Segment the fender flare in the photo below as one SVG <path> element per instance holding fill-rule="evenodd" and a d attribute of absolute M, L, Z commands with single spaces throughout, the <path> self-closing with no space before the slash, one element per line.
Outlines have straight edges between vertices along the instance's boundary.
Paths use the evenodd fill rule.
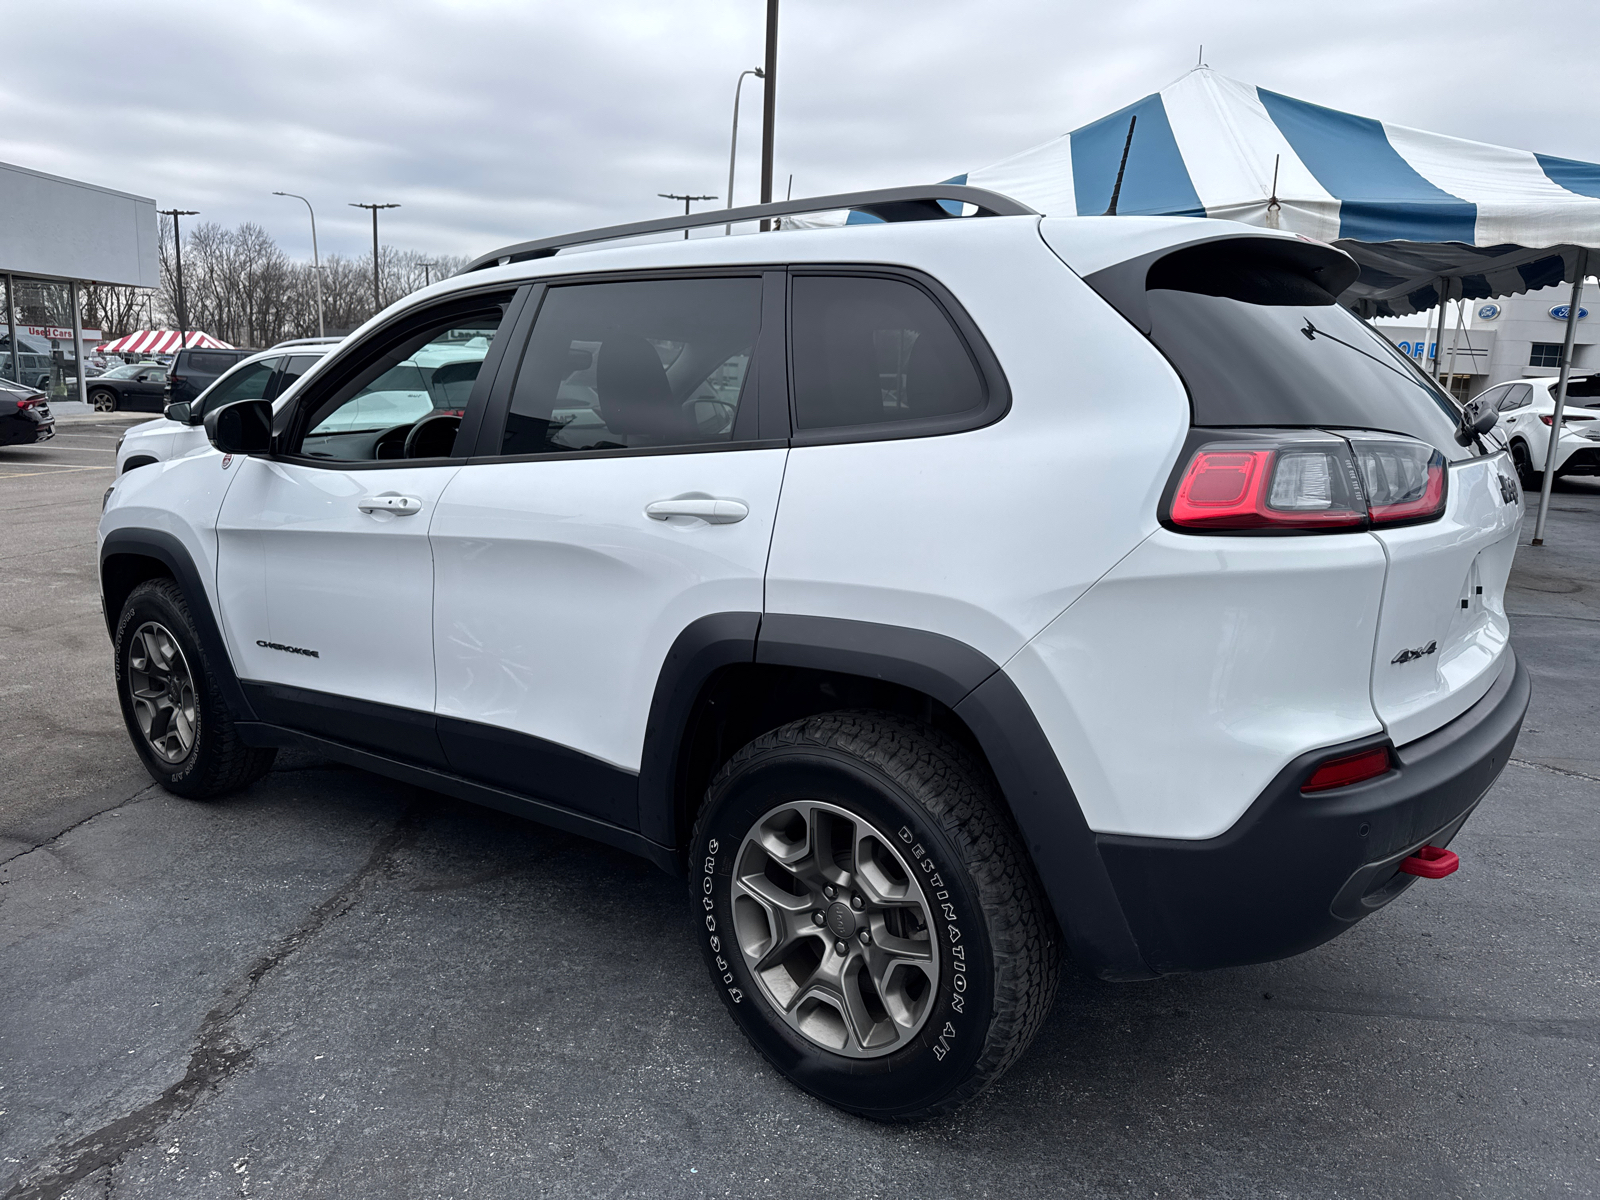
<path fill-rule="evenodd" d="M 990 658 L 961 641 L 928 631 L 852 620 L 783 614 L 725 613 L 699 619 L 686 628 L 666 658 L 652 703 L 639 781 L 641 833 L 668 846 L 678 839 L 673 823 L 677 756 L 702 687 L 718 668 L 740 662 L 819 670 L 877 679 L 925 693 L 952 709 L 974 735 L 988 760 L 1033 861 L 1074 958 L 1104 979 L 1153 978 L 1156 973 L 1144 962 L 1081 808 L 1058 758 L 1019 689 Z"/>
<path fill-rule="evenodd" d="M 199 571 L 186 547 L 173 535 L 164 531 L 144 529 L 115 529 L 108 532 L 100 548 L 99 563 L 102 604 L 109 636 L 114 640 L 120 610 L 114 612 L 106 594 L 105 573 L 108 560 L 120 554 L 154 559 L 164 565 L 183 592 L 209 666 L 217 680 L 222 699 L 232 714 L 239 720 L 252 721 L 257 719 L 240 685 Z"/>

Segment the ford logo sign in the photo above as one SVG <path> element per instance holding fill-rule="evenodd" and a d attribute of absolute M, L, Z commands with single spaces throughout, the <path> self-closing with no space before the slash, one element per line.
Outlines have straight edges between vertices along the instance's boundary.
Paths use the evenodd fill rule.
<path fill-rule="evenodd" d="M 1491 320 L 1499 316 L 1501 312 L 1501 308 L 1498 304 L 1492 303 L 1486 303 L 1479 308 L 1477 312 L 1478 318 L 1485 320 Z"/>
<path fill-rule="evenodd" d="M 1549 314 L 1554 320 L 1565 321 L 1569 318 L 1570 304 L 1560 304 L 1549 309 Z M 1580 305 L 1577 316 L 1580 321 L 1588 316 L 1588 310 Z"/>

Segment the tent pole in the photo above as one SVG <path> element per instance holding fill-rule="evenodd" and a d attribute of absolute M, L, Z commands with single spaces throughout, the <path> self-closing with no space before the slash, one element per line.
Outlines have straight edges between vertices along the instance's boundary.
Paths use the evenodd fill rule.
<path fill-rule="evenodd" d="M 1575 333 L 1588 257 L 1587 248 L 1579 248 L 1570 300 L 1553 417 L 1548 443 L 1535 529 L 1531 544 L 1537 546 L 1543 545 L 1543 536 L 1554 476 L 1559 439 L 1561 433 L 1572 359 Z"/>
<path fill-rule="evenodd" d="M 1440 373 L 1440 365 L 1449 285 L 1449 281 L 1445 278 L 1441 277 L 1439 281 L 1439 316 L 1433 350 L 1431 371 L 1433 378 L 1438 381 Z"/>

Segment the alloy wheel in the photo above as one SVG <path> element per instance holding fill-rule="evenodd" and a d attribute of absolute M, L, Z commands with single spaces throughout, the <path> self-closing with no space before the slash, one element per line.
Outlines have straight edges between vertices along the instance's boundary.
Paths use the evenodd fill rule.
<path fill-rule="evenodd" d="M 129 649 L 127 685 L 138 725 L 149 746 L 167 763 L 183 762 L 194 745 L 196 721 L 196 699 L 191 672 L 181 649 L 170 631 L 157 622 L 146 622 L 134 633 Z"/>
<path fill-rule="evenodd" d="M 939 952 L 928 902 L 910 865 L 891 837 L 857 815 L 824 801 L 798 800 L 773 808 L 752 826 L 739 849 L 732 884 L 733 921 L 741 953 L 768 1001 L 792 1029 L 822 1048 L 847 1057 L 871 1059 L 902 1048 L 918 1033 L 932 1009 L 939 972 Z"/>
<path fill-rule="evenodd" d="M 97 392 L 93 399 L 93 409 L 97 412 L 110 412 L 115 410 L 114 398 L 109 394 L 104 392 Z"/>

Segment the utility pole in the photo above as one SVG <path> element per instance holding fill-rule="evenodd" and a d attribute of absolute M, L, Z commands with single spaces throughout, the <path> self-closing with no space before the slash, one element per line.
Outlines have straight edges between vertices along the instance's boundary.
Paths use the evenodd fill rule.
<path fill-rule="evenodd" d="M 185 215 L 200 215 L 196 210 L 175 210 L 158 210 L 161 215 L 169 215 L 173 218 L 177 309 L 178 331 L 180 336 L 178 349 L 186 349 L 186 310 L 181 261 L 181 238 L 179 230 L 179 217 Z"/>
<path fill-rule="evenodd" d="M 730 146 L 730 158 L 727 201 L 726 206 L 731 209 L 734 205 L 734 185 L 741 89 L 745 77 L 752 75 L 759 79 L 765 79 L 764 68 L 753 68 L 742 72 L 737 80 Z M 731 235 L 731 224 L 725 227 L 725 235 Z"/>
<path fill-rule="evenodd" d="M 301 199 L 306 205 L 310 214 L 312 242 L 313 240 L 314 278 L 318 310 L 319 330 L 319 337 L 325 337 L 325 329 L 322 288 L 314 212 L 310 202 L 305 197 L 276 190 L 273 194 L 278 196 Z"/>
<path fill-rule="evenodd" d="M 378 228 L 378 210 L 383 209 L 391 209 L 401 207 L 396 203 L 383 204 L 350 202 L 348 206 L 371 210 L 372 216 L 374 271 L 374 316 L 382 309 L 380 283 Z"/>
<path fill-rule="evenodd" d="M 425 278 L 424 287 L 430 286 L 430 276 L 429 272 L 431 268 L 438 265 L 437 263 L 427 262 L 423 262 L 419 264 L 423 269 Z"/>
<path fill-rule="evenodd" d="M 711 200 L 719 198 L 713 195 L 685 195 L 665 193 L 658 193 L 659 197 L 677 200 L 683 200 L 685 204 L 685 215 L 690 215 L 690 205 L 692 201 Z M 684 233 L 685 240 L 689 239 L 689 230 L 685 228 Z"/>
<path fill-rule="evenodd" d="M 765 47 L 761 177 L 761 189 L 760 204 L 770 204 L 772 200 L 775 106 L 777 91 L 777 64 L 779 0 L 767 0 L 766 43 Z M 774 227 L 770 219 L 762 219 L 761 231 L 767 231 Z"/>

